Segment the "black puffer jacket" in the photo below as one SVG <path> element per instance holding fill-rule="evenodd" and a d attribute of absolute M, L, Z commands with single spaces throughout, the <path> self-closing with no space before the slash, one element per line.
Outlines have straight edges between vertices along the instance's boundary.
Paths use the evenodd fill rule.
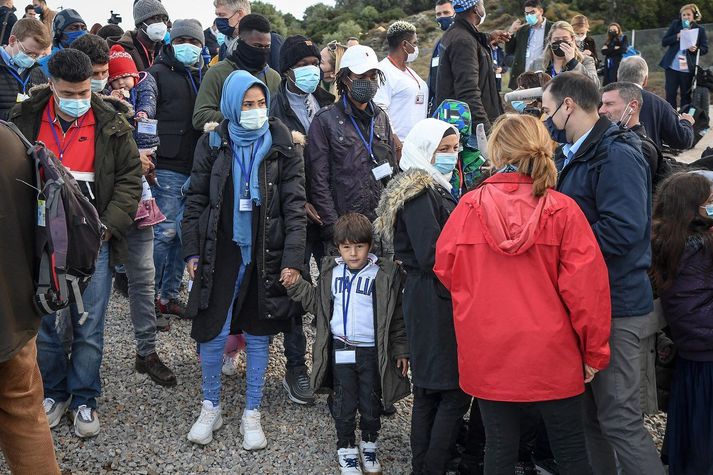
<path fill-rule="evenodd" d="M 297 131 L 306 136 L 308 131 L 304 129 L 302 124 L 292 109 L 286 91 L 286 80 L 282 80 L 278 93 L 271 97 L 271 101 L 270 116 L 278 118 L 292 131 Z M 325 107 L 334 103 L 335 97 L 319 85 L 313 94 L 318 103 L 320 108 Z"/>
<path fill-rule="evenodd" d="M 21 76 L 23 80 L 27 80 L 29 75 L 29 80 L 27 84 L 24 88 L 12 74 L 9 67 L 4 61 L 0 60 L 0 120 L 7 120 L 10 111 L 17 103 L 17 99 L 18 93 L 22 93 L 29 94 L 30 89 L 36 86 L 47 82 L 47 78 L 41 68 L 38 64 L 33 65 L 30 69 L 24 71 Z"/>
<path fill-rule="evenodd" d="M 188 71 L 183 64 L 177 61 L 171 45 L 165 45 L 154 65 L 147 70 L 155 78 L 158 90 L 155 119 L 158 120 L 158 133 L 160 144 L 157 153 L 157 168 L 177 172 L 188 176 L 191 172 L 195 148 L 201 133 L 195 130 L 192 125 L 192 115 L 201 78 L 205 72 L 205 67 L 200 71 L 196 69 L 191 69 L 192 83 Z"/>
<path fill-rule="evenodd" d="M 303 269 L 304 265 L 306 223 L 304 181 L 304 169 L 301 146 L 295 144 L 289 130 L 278 119 L 269 119 L 273 143 L 272 148 L 261 164 L 259 172 L 262 204 L 255 215 L 253 234 L 253 265 L 246 272 L 258 280 L 241 286 L 236 308 L 241 308 L 250 287 L 256 287 L 258 307 L 257 318 L 265 320 L 282 320 L 294 316 L 293 307 L 283 286 L 279 283 L 280 273 L 283 268 Z M 211 300 L 224 299 L 226 291 L 230 301 L 235 281 L 225 282 L 219 278 L 222 263 L 217 258 L 222 246 L 221 242 L 231 238 L 221 238 L 219 225 L 224 208 L 232 207 L 232 183 L 231 179 L 232 155 L 227 128 L 228 122 L 224 121 L 215 129 L 222 141 L 217 151 L 210 147 L 210 134 L 204 134 L 198 142 L 184 214 L 182 235 L 184 257 L 200 256 L 198 271 L 189 299 L 188 314 L 193 317 L 200 313 L 201 324 L 198 328 L 195 323 L 192 335 L 197 341 L 206 341 L 218 335 L 224 321 L 227 308 L 217 310 Z M 238 270 L 233 269 L 233 280 Z M 237 246 L 233 254 L 240 252 Z"/>
<path fill-rule="evenodd" d="M 372 222 L 376 217 L 375 211 L 385 185 L 383 180 L 377 181 L 372 173 L 374 165 L 350 118 L 356 115 L 349 101 L 345 104 L 341 99 L 334 104 L 324 108 L 317 113 L 310 127 L 305 157 L 305 162 L 309 194 L 308 199 L 314 206 L 324 223 L 325 234 L 323 239 L 331 239 L 330 231 L 340 215 L 350 212 L 365 214 Z M 379 107 L 370 103 L 374 116 L 374 138 L 373 149 L 375 158 L 379 161 L 385 160 L 390 163 L 395 173 L 397 169 L 394 151 L 393 134 L 387 114 Z M 369 139 L 369 121 L 360 121 L 356 119 L 366 140 Z"/>

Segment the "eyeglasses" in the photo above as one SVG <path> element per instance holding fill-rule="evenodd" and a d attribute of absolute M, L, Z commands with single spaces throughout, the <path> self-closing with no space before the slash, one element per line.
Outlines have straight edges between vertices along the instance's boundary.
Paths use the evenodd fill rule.
<path fill-rule="evenodd" d="M 17 43 L 20 47 L 21 51 L 31 58 L 36 60 L 40 57 L 44 55 L 41 53 L 28 52 L 25 46 L 19 41 L 17 41 Z"/>

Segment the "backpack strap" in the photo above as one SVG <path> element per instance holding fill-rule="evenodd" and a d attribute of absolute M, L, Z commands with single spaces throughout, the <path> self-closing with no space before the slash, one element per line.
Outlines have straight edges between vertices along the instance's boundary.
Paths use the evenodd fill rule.
<path fill-rule="evenodd" d="M 18 136 L 21 141 L 27 150 L 29 155 L 34 146 L 24 135 L 14 123 L 2 120 L 0 120 L 0 124 L 1 124 L 7 127 Z"/>
<path fill-rule="evenodd" d="M 8 11 L 4 18 L 2 26 L 2 29 L 0 33 L 0 40 L 1 42 L 4 37 L 4 35 L 6 31 L 9 16 L 12 12 L 13 11 L 9 10 Z"/>

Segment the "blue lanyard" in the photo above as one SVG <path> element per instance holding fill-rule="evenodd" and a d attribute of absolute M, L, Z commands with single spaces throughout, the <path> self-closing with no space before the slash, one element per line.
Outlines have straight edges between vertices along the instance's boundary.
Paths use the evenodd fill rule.
<path fill-rule="evenodd" d="M 349 117 L 357 133 L 369 155 L 373 162 L 377 162 L 373 154 L 374 121 L 373 116 L 370 123 L 370 134 L 369 141 L 368 144 L 358 125 L 352 115 L 347 114 Z M 346 96 L 343 96 L 343 102 L 346 110 Z"/>
<path fill-rule="evenodd" d="M 16 73 L 12 67 L 8 67 L 7 69 L 10 73 L 22 87 L 22 93 L 26 95 L 26 88 L 31 78 L 31 74 L 28 74 L 26 79 L 24 81 L 18 73 Z"/>
<path fill-rule="evenodd" d="M 255 146 L 251 146 L 251 156 L 249 164 L 247 170 L 243 163 L 242 157 L 234 157 L 238 164 L 241 171 L 241 177 L 245 185 L 243 192 L 243 198 L 250 198 L 250 178 L 254 164 L 255 156 L 253 152 Z M 259 137 L 256 143 L 258 149 L 259 149 L 263 139 L 263 137 Z"/>
<path fill-rule="evenodd" d="M 68 147 L 72 144 L 72 141 L 75 137 L 81 127 L 83 122 L 86 115 L 82 117 L 82 118 L 79 124 L 75 126 L 75 130 L 72 132 L 72 136 L 67 140 L 65 140 L 65 145 L 63 149 L 60 143 L 58 134 L 56 130 L 48 106 L 47 111 L 47 116 L 53 136 L 55 142 L 59 153 L 59 158 L 60 162 L 63 162 L 63 156 Z"/>
<path fill-rule="evenodd" d="M 187 67 L 186 69 L 186 73 L 190 82 L 191 86 L 197 96 L 198 92 L 198 89 L 202 81 L 202 70 L 198 69 L 199 76 L 198 81 L 198 85 L 196 85 L 195 81 L 189 69 Z"/>
<path fill-rule="evenodd" d="M 343 314 L 344 336 L 344 340 L 348 342 L 347 335 L 347 327 L 348 309 L 350 301 L 351 289 L 352 284 L 358 275 L 358 273 L 353 276 L 349 281 L 347 286 L 347 265 L 348 264 L 344 263 L 343 277 L 342 282 L 342 300 Z"/>

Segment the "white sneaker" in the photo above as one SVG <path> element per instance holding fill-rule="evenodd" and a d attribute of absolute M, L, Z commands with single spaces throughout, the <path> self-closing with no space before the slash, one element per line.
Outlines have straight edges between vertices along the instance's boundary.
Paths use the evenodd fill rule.
<path fill-rule="evenodd" d="M 221 370 L 222 374 L 228 376 L 235 376 L 238 372 L 238 353 L 233 358 L 227 355 L 223 355 L 223 364 Z"/>
<path fill-rule="evenodd" d="M 357 448 L 343 448 L 338 450 L 338 461 L 341 474 L 363 474 L 359 464 L 359 452 Z"/>
<path fill-rule="evenodd" d="M 381 474 L 382 472 L 381 466 L 377 457 L 377 442 L 367 442 L 361 441 L 359 447 L 359 453 L 361 458 L 363 470 L 364 473 L 373 474 Z"/>
<path fill-rule="evenodd" d="M 50 429 L 54 428 L 59 425 L 62 417 L 66 412 L 71 401 L 71 395 L 68 401 L 58 402 L 51 398 L 45 398 L 43 401 L 43 406 L 48 422 Z"/>
<path fill-rule="evenodd" d="M 74 430 L 76 435 L 81 438 L 84 438 L 96 436 L 100 430 L 100 425 L 96 410 L 85 405 L 80 405 L 76 411 L 73 411 Z"/>
<path fill-rule="evenodd" d="M 246 450 L 255 450 L 264 449 L 267 445 L 267 441 L 261 426 L 261 415 L 259 410 L 248 410 L 246 409 L 243 414 L 240 427 L 240 433 L 244 436 L 243 447 Z"/>
<path fill-rule="evenodd" d="M 214 406 L 211 401 L 203 400 L 201 412 L 197 420 L 193 425 L 187 437 L 189 441 L 202 445 L 210 443 L 213 439 L 213 432 L 221 428 L 223 423 L 220 406 Z"/>

